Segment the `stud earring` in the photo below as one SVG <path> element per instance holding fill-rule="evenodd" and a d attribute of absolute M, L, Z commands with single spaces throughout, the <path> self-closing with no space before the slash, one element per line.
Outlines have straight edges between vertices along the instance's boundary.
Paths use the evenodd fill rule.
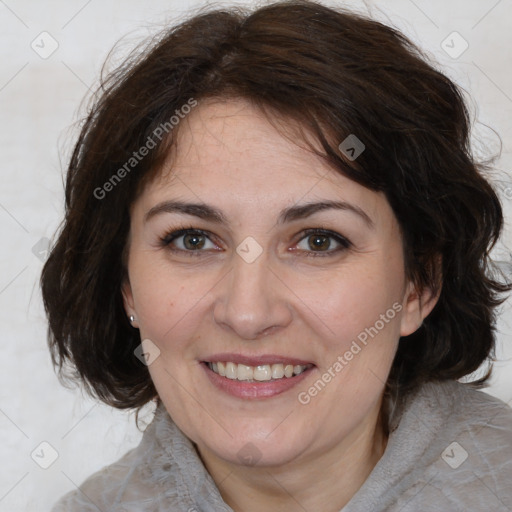
<path fill-rule="evenodd" d="M 133 323 L 135 319 L 134 315 L 130 315 L 129 318 L 130 322 Z"/>

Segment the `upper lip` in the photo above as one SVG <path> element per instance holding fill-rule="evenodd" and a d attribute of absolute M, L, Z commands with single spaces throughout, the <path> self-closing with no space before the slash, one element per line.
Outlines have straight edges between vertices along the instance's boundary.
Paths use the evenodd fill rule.
<path fill-rule="evenodd" d="M 251 366 L 256 366 L 277 364 L 308 365 L 313 365 L 312 362 L 299 359 L 298 358 L 275 354 L 249 355 L 245 355 L 237 353 L 220 353 L 211 355 L 204 359 L 205 362 L 231 362 Z"/>

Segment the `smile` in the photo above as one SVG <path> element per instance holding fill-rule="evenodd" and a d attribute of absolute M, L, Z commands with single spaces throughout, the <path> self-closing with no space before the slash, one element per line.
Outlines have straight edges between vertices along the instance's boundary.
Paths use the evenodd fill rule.
<path fill-rule="evenodd" d="M 302 361 L 293 361 L 297 363 L 302 362 L 307 364 L 296 364 L 286 363 L 287 358 L 281 358 L 271 357 L 275 360 L 280 359 L 286 362 L 273 363 L 262 361 L 266 357 L 258 357 L 260 363 L 253 366 L 227 360 L 223 361 L 219 356 L 215 360 L 202 362 L 201 366 L 204 370 L 209 381 L 218 390 L 225 394 L 241 399 L 266 399 L 283 394 L 295 387 L 315 371 L 316 365 Z M 246 364 L 252 358 L 239 356 L 238 359 L 245 359 Z"/>
<path fill-rule="evenodd" d="M 255 366 L 250 366 L 242 364 L 238 364 L 231 362 L 207 362 L 208 367 L 217 374 L 223 377 L 233 380 L 256 382 L 268 381 L 292 377 L 300 374 L 313 365 L 274 364 L 267 364 Z"/>

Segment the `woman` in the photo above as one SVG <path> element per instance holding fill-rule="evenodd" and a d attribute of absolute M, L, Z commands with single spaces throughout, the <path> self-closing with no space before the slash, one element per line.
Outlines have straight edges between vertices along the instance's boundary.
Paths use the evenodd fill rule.
<path fill-rule="evenodd" d="M 238 9 L 215 10 L 195 16 L 171 30 L 108 77 L 88 116 L 73 153 L 67 176 L 65 223 L 43 271 L 42 284 L 53 360 L 61 372 L 66 361 L 94 396 L 114 407 L 138 409 L 153 400 L 157 411 L 139 446 L 59 500 L 53 511 L 341 511 L 504 511 L 512 509 L 512 410 L 503 402 L 479 391 L 487 378 L 465 385 L 457 380 L 475 371 L 493 354 L 495 309 L 510 287 L 493 278 L 488 253 L 499 236 L 503 219 L 499 199 L 470 154 L 468 114 L 460 90 L 400 33 L 375 21 L 308 1 L 279 2 L 248 13 Z"/>

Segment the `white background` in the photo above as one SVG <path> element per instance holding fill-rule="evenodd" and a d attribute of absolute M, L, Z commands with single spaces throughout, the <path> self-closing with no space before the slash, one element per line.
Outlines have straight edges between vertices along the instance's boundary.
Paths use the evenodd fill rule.
<path fill-rule="evenodd" d="M 63 173 L 77 129 L 71 125 L 79 119 L 81 100 L 97 82 L 101 65 L 113 44 L 126 35 L 122 48 L 127 51 L 142 38 L 172 23 L 192 6 L 206 5 L 201 1 L 65 0 L 0 0 L 0 134 L 1 138 L 0 213 L 0 327 L 4 355 L 1 361 L 0 414 L 1 453 L 0 478 L 0 511 L 47 511 L 59 496 L 78 485 L 92 472 L 116 460 L 139 441 L 141 434 L 135 427 L 134 414 L 113 410 L 84 396 L 77 390 L 67 390 L 60 385 L 52 369 L 46 343 L 46 326 L 38 285 L 42 262 L 32 249 L 43 238 L 51 238 L 58 226 L 63 212 Z M 508 186 L 512 157 L 512 2 L 507 0 L 389 0 L 384 2 L 338 1 L 328 3 L 351 7 L 399 28 L 437 59 L 441 68 L 470 94 L 476 134 L 481 142 L 479 151 L 488 156 L 499 149 L 499 140 L 490 127 L 500 135 L 504 146 L 494 179 L 502 191 Z M 512 318 L 508 301 L 502 309 L 499 325 L 499 360 L 489 393 L 512 402 Z M 47 469 L 40 468 L 30 456 L 43 440 L 50 443 L 58 453 L 58 459 Z M 461 56 L 452 59 L 440 45 L 453 31 L 457 31 L 470 46 Z M 31 48 L 31 41 L 39 41 L 44 30 L 58 42 L 58 49 L 45 60 Z M 509 262 L 511 200 L 503 194 L 507 223 L 503 245 L 495 258 Z M 456 51 L 463 41 L 453 39 Z M 151 418 L 151 407 L 146 409 L 146 420 Z"/>

